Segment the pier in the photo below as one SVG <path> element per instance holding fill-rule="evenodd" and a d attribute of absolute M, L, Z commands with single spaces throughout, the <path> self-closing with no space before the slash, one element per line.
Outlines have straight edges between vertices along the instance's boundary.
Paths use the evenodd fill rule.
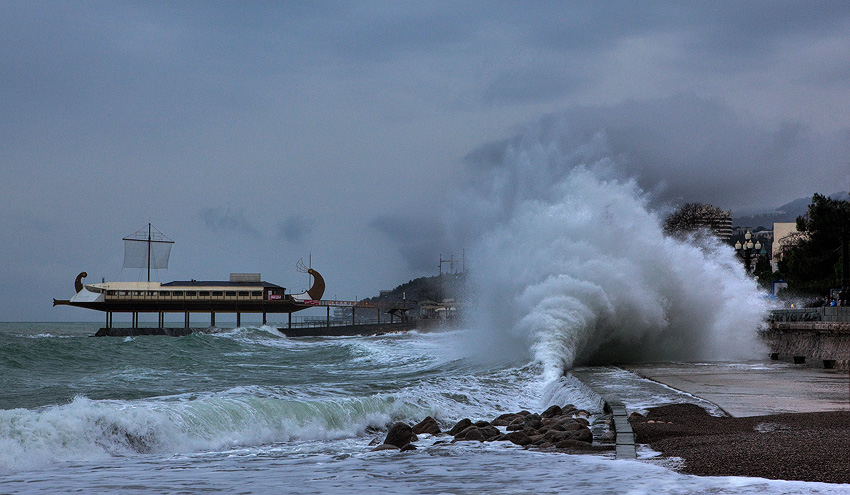
<path fill-rule="evenodd" d="M 417 329 L 425 329 L 433 327 L 430 323 L 435 320 L 427 320 L 409 319 L 411 320 L 388 323 L 371 323 L 335 325 L 328 326 L 323 324 L 303 325 L 297 325 L 293 327 L 275 327 L 281 334 L 287 337 L 359 336 L 374 335 L 407 331 Z M 174 337 L 188 336 L 194 333 L 203 333 L 210 334 L 224 332 L 232 329 L 213 326 L 207 327 L 112 327 L 99 329 L 94 336 L 99 337 L 169 336 Z"/>
<path fill-rule="evenodd" d="M 288 319 L 285 326 L 273 325 L 280 333 L 288 337 L 351 336 L 358 335 L 376 335 L 432 327 L 438 320 L 412 318 L 407 315 L 408 311 L 416 307 L 415 303 L 404 300 L 392 303 L 371 303 L 351 301 L 327 300 L 307 300 L 304 304 L 310 307 L 326 307 L 325 317 L 318 316 L 293 322 L 292 313 L 287 314 Z M 113 326 L 111 312 L 107 314 L 107 325 L 99 329 L 94 336 L 129 337 L 147 335 L 184 337 L 193 333 L 218 333 L 229 329 L 216 326 L 215 313 L 210 313 L 210 325 L 206 327 L 190 325 L 190 311 L 186 310 L 184 314 L 184 325 L 180 327 L 170 327 L 165 325 L 165 314 L 159 311 L 157 325 L 148 327 L 140 325 L 138 312 L 133 313 L 130 327 Z M 351 311 L 350 317 L 343 319 L 331 317 L 331 308 L 345 308 Z M 241 312 L 236 312 L 236 327 L 241 327 Z M 263 312 L 262 325 L 268 325 L 265 311 Z M 374 318 L 364 318 L 363 314 L 374 313 Z"/>
<path fill-rule="evenodd" d="M 773 310 L 767 327 L 759 333 L 769 347 L 771 359 L 791 359 L 794 363 L 818 366 L 829 369 L 850 369 L 850 306 Z"/>

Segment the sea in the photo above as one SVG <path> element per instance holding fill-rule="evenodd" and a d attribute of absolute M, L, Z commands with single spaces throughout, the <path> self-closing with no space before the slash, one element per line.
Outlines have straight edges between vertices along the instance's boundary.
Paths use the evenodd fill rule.
<path fill-rule="evenodd" d="M 382 441 L 390 424 L 400 421 L 412 424 L 432 415 L 445 430 L 464 417 L 478 420 L 524 409 L 539 412 L 552 404 L 572 404 L 601 415 L 602 400 L 567 371 L 555 378 L 538 360 L 491 360 L 469 351 L 471 329 L 459 328 L 371 336 L 288 339 L 271 326 L 249 326 L 187 336 L 94 337 L 98 323 L 0 323 L 0 494 L 204 494 L 332 494 L 373 493 L 458 494 L 757 494 L 850 493 L 850 486 L 736 477 L 698 477 L 676 473 L 675 462 L 642 447 L 637 460 L 617 460 L 612 453 L 580 455 L 527 449 L 505 442 L 439 442 L 447 437 L 421 435 L 413 451 L 374 451 L 373 441 Z M 583 367 L 619 384 L 627 407 L 632 410 L 694 398 L 643 387 L 641 378 L 614 367 Z"/>
<path fill-rule="evenodd" d="M 506 442 L 446 442 L 423 434 L 413 451 L 373 451 L 394 422 L 416 423 L 431 415 L 446 430 L 462 418 L 489 420 L 505 412 L 546 410 L 547 406 L 572 404 L 598 417 L 603 401 L 569 372 L 579 367 L 603 381 L 632 410 L 695 398 L 650 386 L 612 363 L 733 362 L 767 355 L 757 336 L 771 305 L 732 247 L 710 235 L 670 234 L 661 227 L 668 210 L 662 184 L 646 192 L 628 172 L 626 158 L 611 153 L 604 133 L 573 133 L 569 122 L 549 118 L 514 140 L 506 140 L 469 155 L 470 175 L 460 176 L 425 224 L 398 220 L 399 252 L 410 266 L 424 266 L 417 243 L 463 247 L 467 282 L 461 295 L 464 322 L 451 328 L 366 337 L 286 338 L 272 326 L 249 325 L 216 333 L 174 337 L 92 338 L 100 323 L 0 323 L 0 493 L 233 494 L 522 494 L 779 494 L 850 493 L 850 486 L 731 477 L 696 477 L 677 473 L 676 462 L 641 448 L 637 460 L 616 459 L 612 454 L 579 455 L 524 449 Z M 43 318 L 62 319 L 60 307 Z M 432 233 L 430 220 L 443 226 Z"/>

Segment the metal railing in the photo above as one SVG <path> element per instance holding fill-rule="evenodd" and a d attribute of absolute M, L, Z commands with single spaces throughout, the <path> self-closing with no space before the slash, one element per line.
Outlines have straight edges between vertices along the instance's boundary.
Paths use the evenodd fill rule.
<path fill-rule="evenodd" d="M 291 328 L 312 328 L 329 327 L 371 325 L 397 323 L 403 322 L 399 317 L 392 318 L 392 322 L 388 316 L 380 319 L 380 323 L 377 318 L 369 319 L 357 319 L 353 324 L 351 318 L 333 318 L 329 320 L 322 317 L 303 317 L 299 319 L 293 318 Z M 286 320 L 281 322 L 268 323 L 282 328 L 290 328 Z"/>
<path fill-rule="evenodd" d="M 813 308 L 803 308 L 772 310 L 768 319 L 772 322 L 814 322 L 818 321 L 846 323 L 850 322 L 850 307 L 817 307 Z"/>

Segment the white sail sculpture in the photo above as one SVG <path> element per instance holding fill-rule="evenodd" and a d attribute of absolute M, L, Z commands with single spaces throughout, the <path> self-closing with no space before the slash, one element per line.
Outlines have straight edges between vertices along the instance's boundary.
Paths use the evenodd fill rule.
<path fill-rule="evenodd" d="M 173 241 L 154 228 L 148 223 L 147 229 L 143 228 L 128 236 L 123 238 L 125 244 L 124 261 L 123 268 L 147 268 L 147 281 L 150 282 L 150 269 L 167 269 Z"/>

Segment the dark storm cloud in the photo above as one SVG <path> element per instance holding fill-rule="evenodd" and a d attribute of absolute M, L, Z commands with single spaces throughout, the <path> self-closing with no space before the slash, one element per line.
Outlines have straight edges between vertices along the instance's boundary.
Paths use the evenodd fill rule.
<path fill-rule="evenodd" d="M 421 215 L 410 216 L 382 215 L 371 222 L 371 227 L 396 242 L 400 253 L 411 269 L 418 273 L 429 275 L 433 274 L 441 247 L 450 251 L 457 248 L 447 241 L 443 212 L 435 209 Z"/>
<path fill-rule="evenodd" d="M 240 209 L 236 210 L 208 207 L 200 210 L 199 215 L 205 227 L 213 232 L 217 232 L 235 234 L 241 234 L 257 238 L 261 237 L 260 233 L 250 220 L 248 219 L 244 210 Z"/>
<path fill-rule="evenodd" d="M 311 222 L 299 216 L 291 216 L 278 223 L 278 228 L 277 237 L 295 243 L 299 243 L 305 240 L 305 238 L 312 230 Z"/>
<path fill-rule="evenodd" d="M 0 1 L 0 177 L 2 184 L 0 230 L 40 242 L 12 244 L 0 262 L 0 275 L 11 280 L 42 266 L 43 278 L 19 297 L 35 297 L 75 276 L 80 262 L 91 264 L 101 255 L 82 243 L 71 253 L 42 227 L 56 224 L 55 237 L 123 235 L 125 226 L 150 221 L 198 244 L 237 252 L 277 250 L 282 239 L 306 249 L 314 242 L 336 253 L 352 253 L 342 245 L 369 246 L 377 228 L 399 248 L 364 249 L 376 268 L 338 282 L 360 295 L 430 272 L 439 252 L 456 254 L 484 220 L 494 221 L 523 199 L 553 194 L 545 181 L 577 164 L 605 157 L 626 176 L 633 177 L 660 202 L 711 201 L 725 208 L 780 204 L 810 194 L 846 188 L 850 116 L 850 3 L 773 1 L 659 2 L 607 1 L 471 2 L 323 1 L 249 2 Z M 519 143 L 546 142 L 568 153 L 537 170 L 509 171 Z M 46 318 L 25 304 L 0 307 L 11 318 Z M 323 254 L 328 267 L 348 274 L 352 261 L 339 254 Z M 184 268 L 226 272 L 227 259 L 198 265 Z M 460 208 L 452 194 L 487 200 Z M 397 273 L 405 260 L 410 272 Z M 61 267 L 44 261 L 62 259 Z"/>
<path fill-rule="evenodd" d="M 436 213 L 431 205 L 423 215 L 445 220 L 429 228 L 427 238 L 419 238 L 402 217 L 382 217 L 373 224 L 395 241 L 410 264 L 420 264 L 424 254 L 413 247 L 428 242 L 434 246 L 451 246 L 456 250 L 468 245 L 478 236 L 511 217 L 518 206 L 526 201 L 556 201 L 563 192 L 557 185 L 576 166 L 594 167 L 604 176 L 624 180 L 633 179 L 646 192 L 654 208 L 663 209 L 686 202 L 705 202 L 740 214 L 742 208 L 769 210 L 782 204 L 786 198 L 805 197 L 824 185 L 823 176 L 836 178 L 827 194 L 847 187 L 848 169 L 845 159 L 850 149 L 846 131 L 821 137 L 799 122 L 785 122 L 773 129 L 743 117 L 722 102 L 689 95 L 677 95 L 669 98 L 626 102 L 617 105 L 577 107 L 543 117 L 511 137 L 483 145 L 470 152 L 464 159 L 465 168 L 449 197 L 464 199 L 446 202 L 446 210 Z"/>
<path fill-rule="evenodd" d="M 822 184 L 822 175 L 807 174 L 806 170 L 815 169 L 827 176 L 843 179 L 847 172 L 845 162 L 839 158 L 849 145 L 842 138 L 842 134 L 822 136 L 811 133 L 805 124 L 785 121 L 773 129 L 745 119 L 724 103 L 691 95 L 678 95 L 669 98 L 639 101 L 627 101 L 618 105 L 578 107 L 544 117 L 534 126 L 541 139 L 558 143 L 565 150 L 574 149 L 578 143 L 587 142 L 596 134 L 604 136 L 605 154 L 617 161 L 617 168 L 624 177 L 635 177 L 645 191 L 651 192 L 657 202 L 711 202 L 722 208 L 769 207 L 773 191 L 799 196 L 808 194 Z M 469 154 L 465 160 L 471 168 L 505 167 L 510 150 L 527 137 L 524 133 L 509 139 L 484 145 Z M 566 173 L 575 163 L 564 161 L 562 173 Z M 579 156 L 587 164 L 600 157 Z"/>
<path fill-rule="evenodd" d="M 520 68 L 504 72 L 495 77 L 484 91 L 484 100 L 487 104 L 498 103 L 513 103 L 536 102 L 551 100 L 565 95 L 587 81 L 585 77 L 571 75 L 566 68 L 537 68 Z"/>

